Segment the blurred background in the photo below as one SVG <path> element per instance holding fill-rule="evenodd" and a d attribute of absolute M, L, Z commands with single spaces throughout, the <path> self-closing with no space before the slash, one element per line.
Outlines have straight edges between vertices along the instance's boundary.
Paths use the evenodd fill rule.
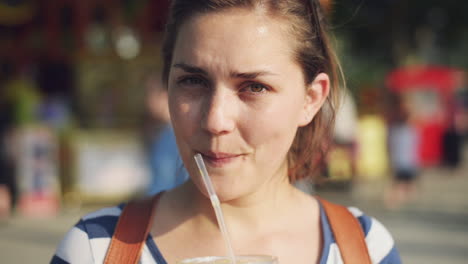
<path fill-rule="evenodd" d="M 104 205 L 113 205 L 134 196 L 149 194 L 184 181 L 187 177 L 182 170 L 168 124 L 166 95 L 159 81 L 161 68 L 160 47 L 169 0 L 0 0 L 0 254 L 2 263 L 48 263 L 58 243 L 69 228 L 84 214 Z M 297 184 L 299 188 L 346 205 L 354 205 L 383 222 L 393 234 L 405 263 L 465 263 L 468 256 L 468 112 L 468 2 L 451 0 L 442 1 L 428 0 L 322 0 L 322 4 L 332 22 L 337 47 L 347 82 L 347 88 L 343 94 L 331 150 L 319 170 L 328 179 L 320 185 L 305 181 Z M 163 170 L 175 177 L 163 183 L 153 176 Z"/>

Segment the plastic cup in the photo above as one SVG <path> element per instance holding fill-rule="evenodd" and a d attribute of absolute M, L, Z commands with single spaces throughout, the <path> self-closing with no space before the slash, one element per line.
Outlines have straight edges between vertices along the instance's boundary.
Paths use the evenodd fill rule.
<path fill-rule="evenodd" d="M 263 255 L 249 255 L 247 256 L 236 256 L 236 264 L 277 264 L 279 263 L 276 257 Z M 207 257 L 200 257 L 182 260 L 177 264 L 231 264 L 231 261 L 229 257 L 209 256 Z"/>

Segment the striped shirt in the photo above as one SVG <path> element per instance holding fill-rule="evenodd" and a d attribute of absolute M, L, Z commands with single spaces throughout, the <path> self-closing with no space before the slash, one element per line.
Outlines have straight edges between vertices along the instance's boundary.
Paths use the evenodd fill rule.
<path fill-rule="evenodd" d="M 103 263 L 108 248 L 119 216 L 124 204 L 114 207 L 105 208 L 87 215 L 82 218 L 65 236 L 59 245 L 50 263 L 54 264 L 71 263 Z M 372 263 L 389 264 L 400 264 L 401 262 L 399 254 L 395 246 L 393 238 L 384 226 L 377 220 L 364 214 L 358 209 L 350 206 L 348 210 L 357 218 L 361 225 L 365 234 L 365 238 L 371 259 Z M 323 207 L 321 206 L 320 213 L 324 244 L 319 264 L 343 264 L 339 248 L 336 243 L 331 230 Z M 140 258 L 140 263 L 149 264 L 167 264 L 162 254 L 155 243 L 151 235 L 149 235 Z"/>

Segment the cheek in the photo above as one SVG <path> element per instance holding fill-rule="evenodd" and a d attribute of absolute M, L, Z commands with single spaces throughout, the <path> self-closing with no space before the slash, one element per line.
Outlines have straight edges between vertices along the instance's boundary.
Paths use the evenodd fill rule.
<path fill-rule="evenodd" d="M 174 126 L 184 125 L 185 124 L 184 120 L 189 119 L 190 121 L 190 115 L 194 113 L 190 110 L 191 108 L 189 104 L 185 103 L 181 103 L 179 104 L 175 104 L 170 107 L 170 109 L 171 119 L 174 124 Z"/>
<path fill-rule="evenodd" d="M 169 108 L 172 126 L 175 134 L 178 147 L 180 155 L 182 159 L 186 165 L 190 165 L 191 160 L 190 153 L 190 148 L 188 144 L 191 138 L 196 134 L 197 124 L 197 115 L 193 105 L 178 98 L 170 97 L 169 100 Z"/>
<path fill-rule="evenodd" d="M 172 125 L 175 130 L 187 130 L 191 126 L 193 126 L 194 119 L 195 121 L 197 111 L 194 111 L 194 105 L 190 102 L 175 94 L 171 94 L 169 97 L 169 108 Z"/>
<path fill-rule="evenodd" d="M 169 98 L 169 108 L 172 126 L 175 134 L 178 147 L 181 155 L 184 161 L 185 156 L 190 152 L 189 149 L 190 149 L 187 145 L 191 138 L 193 138 L 196 133 L 197 127 L 198 121 L 197 123 L 198 118 L 196 109 L 195 109 L 194 105 L 179 98 Z"/>
<path fill-rule="evenodd" d="M 245 133 L 245 137 L 249 143 L 256 146 L 257 151 L 264 151 L 268 153 L 283 153 L 285 155 L 293 141 L 297 128 L 299 112 L 297 104 L 284 104 L 284 102 L 272 106 L 259 113 L 245 115 L 249 117 L 246 129 L 251 133 Z M 271 157 L 279 157 L 284 155 L 268 155 Z"/>

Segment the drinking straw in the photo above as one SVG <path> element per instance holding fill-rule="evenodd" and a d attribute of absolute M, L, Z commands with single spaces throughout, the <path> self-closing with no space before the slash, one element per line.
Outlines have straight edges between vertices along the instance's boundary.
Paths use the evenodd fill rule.
<path fill-rule="evenodd" d="M 209 195 L 212 205 L 214 209 L 218 224 L 221 231 L 222 236 L 224 240 L 226 249 L 228 254 L 228 256 L 233 264 L 236 263 L 235 257 L 229 235 L 228 234 L 223 215 L 218 197 L 213 187 L 212 183 L 205 166 L 202 156 L 199 153 L 194 156 L 196 163 L 198 167 L 204 183 Z"/>

